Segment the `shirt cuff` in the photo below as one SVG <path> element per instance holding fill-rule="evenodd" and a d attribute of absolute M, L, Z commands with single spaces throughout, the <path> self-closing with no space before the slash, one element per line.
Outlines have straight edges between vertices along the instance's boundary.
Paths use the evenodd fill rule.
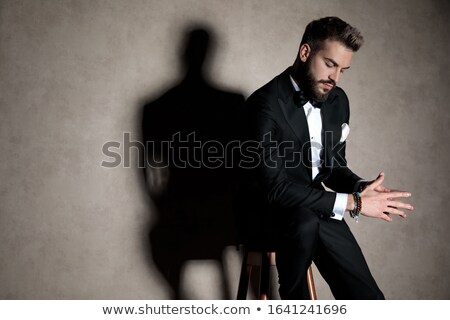
<path fill-rule="evenodd" d="M 333 210 L 334 215 L 331 216 L 332 219 L 341 220 L 343 219 L 345 212 L 347 204 L 348 198 L 348 194 L 342 193 L 336 193 L 336 197 L 334 205 Z"/>

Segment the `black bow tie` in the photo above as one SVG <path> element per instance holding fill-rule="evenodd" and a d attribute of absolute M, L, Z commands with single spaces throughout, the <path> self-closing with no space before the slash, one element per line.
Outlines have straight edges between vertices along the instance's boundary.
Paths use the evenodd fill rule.
<path fill-rule="evenodd" d="M 294 101 L 298 107 L 302 107 L 310 100 L 306 99 L 306 98 L 302 90 L 299 91 L 295 91 L 294 94 Z M 315 108 L 319 108 L 323 105 L 322 104 L 321 102 L 317 102 L 311 101 L 311 103 Z"/>

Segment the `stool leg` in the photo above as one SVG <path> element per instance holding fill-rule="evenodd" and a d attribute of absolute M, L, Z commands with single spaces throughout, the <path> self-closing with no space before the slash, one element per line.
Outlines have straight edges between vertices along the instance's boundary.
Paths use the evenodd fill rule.
<path fill-rule="evenodd" d="M 252 267 L 248 262 L 248 253 L 249 252 L 245 251 L 243 258 L 239 283 L 237 296 L 237 300 L 246 300 L 248 288 L 249 280 L 252 271 Z"/>
<path fill-rule="evenodd" d="M 312 269 L 312 265 L 311 267 L 310 265 L 307 271 L 307 284 L 311 300 L 317 300 L 316 289 L 315 291 L 315 286 Z"/>
<path fill-rule="evenodd" d="M 266 300 L 270 298 L 270 272 L 272 257 L 273 252 L 267 252 L 262 254 L 261 260 L 260 288 L 259 299 L 262 300 Z"/>

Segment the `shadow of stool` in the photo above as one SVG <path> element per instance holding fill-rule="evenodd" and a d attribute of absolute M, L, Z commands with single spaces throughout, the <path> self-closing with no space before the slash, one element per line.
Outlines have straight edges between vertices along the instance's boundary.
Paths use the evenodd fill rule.
<path fill-rule="evenodd" d="M 259 269 L 259 276 L 257 296 L 261 300 L 266 300 L 270 299 L 270 268 L 276 266 L 275 257 L 275 252 L 271 251 L 245 251 L 242 266 L 239 283 L 237 298 L 239 300 L 246 300 L 249 282 L 252 272 L 255 267 Z M 312 267 L 310 266 L 307 272 L 307 284 L 311 300 L 317 300 L 315 286 L 313 276 Z"/>

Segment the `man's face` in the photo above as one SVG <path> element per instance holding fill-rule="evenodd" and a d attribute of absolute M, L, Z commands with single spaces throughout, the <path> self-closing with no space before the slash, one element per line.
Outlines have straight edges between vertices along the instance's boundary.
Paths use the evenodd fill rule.
<path fill-rule="evenodd" d="M 349 69 L 353 53 L 353 51 L 337 41 L 326 40 L 322 49 L 314 53 L 310 53 L 302 56 L 302 47 L 300 50 L 300 57 L 305 62 L 301 77 L 302 77 L 302 88 L 309 99 L 318 102 L 322 102 L 326 100 L 330 92 L 336 85 L 340 77 L 345 70 Z"/>

